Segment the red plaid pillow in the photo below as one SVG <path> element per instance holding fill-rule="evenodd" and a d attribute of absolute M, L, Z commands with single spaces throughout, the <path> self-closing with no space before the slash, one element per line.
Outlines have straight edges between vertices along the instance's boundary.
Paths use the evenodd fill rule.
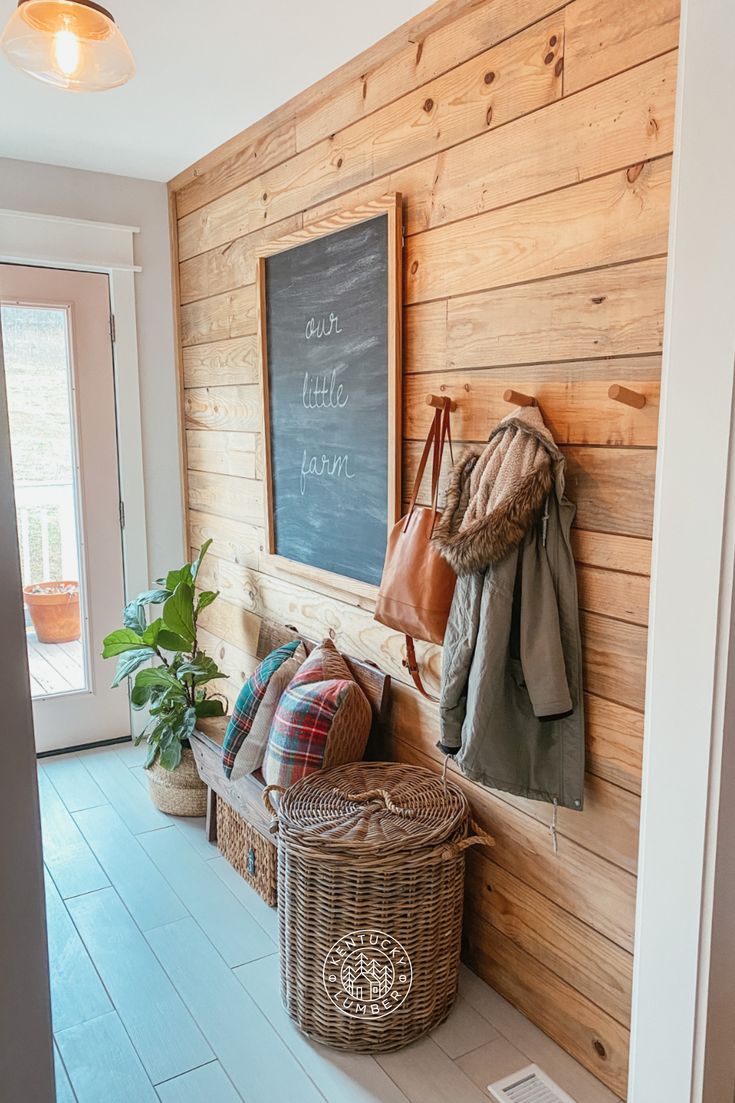
<path fill-rule="evenodd" d="M 303 665 L 281 696 L 271 727 L 263 767 L 266 783 L 288 787 L 300 778 L 316 770 L 359 760 L 363 757 L 372 721 L 372 714 L 369 702 L 356 682 L 344 678 L 316 681 L 303 680 Z"/>

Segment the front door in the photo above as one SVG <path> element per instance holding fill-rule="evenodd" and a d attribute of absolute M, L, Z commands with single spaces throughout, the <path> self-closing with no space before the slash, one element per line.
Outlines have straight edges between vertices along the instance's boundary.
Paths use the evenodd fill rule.
<path fill-rule="evenodd" d="M 55 750 L 130 735 L 130 720 L 126 689 L 111 690 L 112 664 L 101 659 L 102 638 L 120 624 L 124 594 L 114 381 L 110 321 L 109 280 L 104 274 L 0 264 L 0 327 L 9 415 L 19 547 L 26 613 L 26 634 L 37 752 Z"/>

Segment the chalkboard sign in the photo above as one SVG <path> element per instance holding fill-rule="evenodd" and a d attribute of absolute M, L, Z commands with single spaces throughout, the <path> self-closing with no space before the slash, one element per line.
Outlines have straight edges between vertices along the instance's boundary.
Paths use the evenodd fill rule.
<path fill-rule="evenodd" d="M 266 463 L 268 552 L 288 559 L 298 573 L 327 572 L 373 586 L 380 582 L 388 531 L 399 517 L 399 435 L 396 431 L 399 413 L 400 331 L 400 197 L 391 196 L 269 244 L 258 262 L 260 325 Z"/>

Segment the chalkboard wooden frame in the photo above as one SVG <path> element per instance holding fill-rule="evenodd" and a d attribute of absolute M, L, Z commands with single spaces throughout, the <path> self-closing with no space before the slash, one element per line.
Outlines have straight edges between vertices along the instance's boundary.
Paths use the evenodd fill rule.
<path fill-rule="evenodd" d="M 401 495 L 402 339 L 401 330 L 402 308 L 402 254 L 403 250 L 402 195 L 394 193 L 307 225 L 298 231 L 268 243 L 256 253 L 258 336 L 262 406 L 262 427 L 265 468 L 265 513 L 266 549 L 273 568 L 302 576 L 318 583 L 374 600 L 377 594 L 377 585 L 278 554 L 276 543 L 270 421 L 270 394 L 268 360 L 267 259 L 274 255 L 386 214 L 388 227 L 387 242 L 387 383 L 386 408 L 388 449 L 387 464 L 387 534 L 401 515 Z"/>

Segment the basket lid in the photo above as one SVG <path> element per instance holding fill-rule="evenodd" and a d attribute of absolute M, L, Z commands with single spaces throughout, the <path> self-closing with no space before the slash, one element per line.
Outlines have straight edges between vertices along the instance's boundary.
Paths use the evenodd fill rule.
<path fill-rule="evenodd" d="M 357 762 L 310 774 L 293 785 L 282 796 L 278 813 L 279 833 L 284 842 L 317 847 L 323 851 L 386 855 L 391 853 L 421 850 L 449 841 L 465 833 L 469 812 L 468 800 L 456 785 L 430 770 L 404 764 Z"/>

